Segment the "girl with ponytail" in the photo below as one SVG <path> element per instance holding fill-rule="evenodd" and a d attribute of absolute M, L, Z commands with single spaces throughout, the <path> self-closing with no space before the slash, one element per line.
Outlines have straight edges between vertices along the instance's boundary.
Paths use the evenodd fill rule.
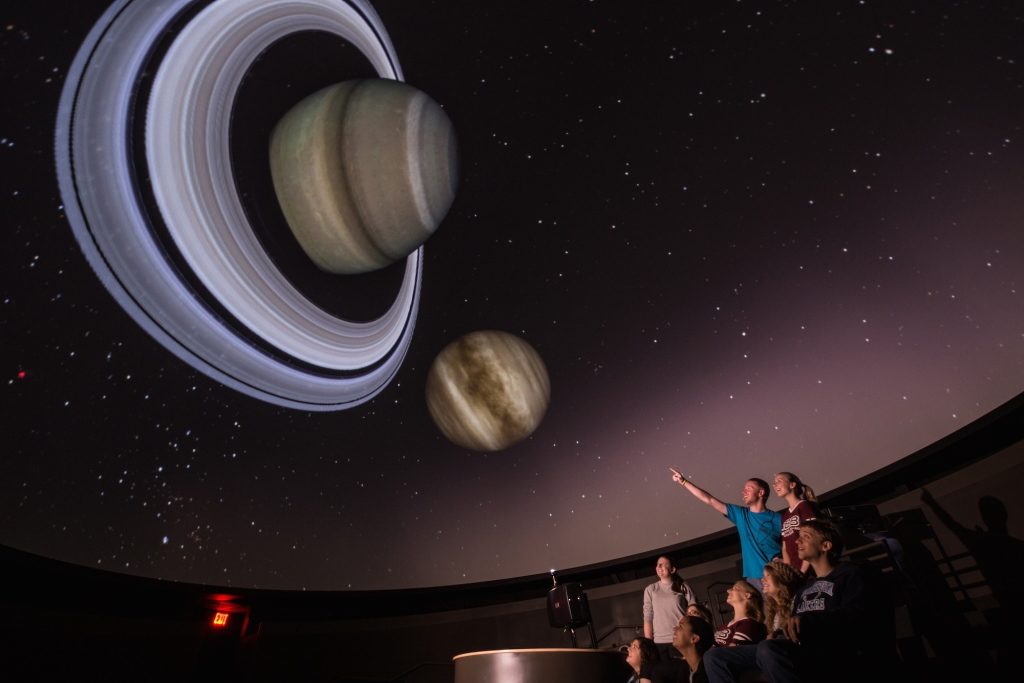
<path fill-rule="evenodd" d="M 789 510 L 782 513 L 782 541 L 783 561 L 804 574 L 808 569 L 808 564 L 798 558 L 796 545 L 800 524 L 804 521 L 817 518 L 817 499 L 812 489 L 801 481 L 798 476 L 790 472 L 780 472 L 773 478 L 773 487 L 777 495 L 786 501 Z"/>
<path fill-rule="evenodd" d="M 653 640 L 663 660 L 680 658 L 680 654 L 672 645 L 674 629 L 690 604 L 694 604 L 696 599 L 690 586 L 680 577 L 672 560 L 666 556 L 659 556 L 656 565 L 656 573 L 659 580 L 647 586 L 644 592 L 643 610 L 644 636 Z"/>

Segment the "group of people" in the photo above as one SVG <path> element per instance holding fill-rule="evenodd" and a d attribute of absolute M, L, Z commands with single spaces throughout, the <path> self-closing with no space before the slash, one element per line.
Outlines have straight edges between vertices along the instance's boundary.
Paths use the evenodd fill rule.
<path fill-rule="evenodd" d="M 680 577 L 670 557 L 658 557 L 656 568 L 658 579 L 644 591 L 644 637 L 634 639 L 627 650 L 627 662 L 633 669 L 632 683 L 732 682 L 757 671 L 771 683 L 841 678 L 858 655 L 868 655 L 888 626 L 883 611 L 887 605 L 870 570 L 839 560 L 844 546 L 839 530 L 829 521 L 817 519 L 814 492 L 789 471 L 774 476 L 773 489 L 788 505 L 781 514 L 766 507 L 770 486 L 758 477 L 746 481 L 742 490 L 742 505 L 726 504 L 673 470 L 673 480 L 697 498 L 727 517 L 737 527 L 741 544 L 743 577 L 727 589 L 727 602 L 733 611 L 733 619 L 716 632 L 710 612 L 697 602 L 691 587 Z"/>

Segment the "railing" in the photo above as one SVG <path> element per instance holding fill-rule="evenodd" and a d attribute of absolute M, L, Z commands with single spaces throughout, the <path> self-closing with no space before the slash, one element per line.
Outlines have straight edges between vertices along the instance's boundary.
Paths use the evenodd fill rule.
<path fill-rule="evenodd" d="M 710 583 L 706 590 L 707 599 L 705 604 L 711 612 L 713 621 L 712 625 L 716 629 L 727 624 L 733 609 L 726 603 L 727 593 L 727 589 L 733 586 L 735 582 L 719 582 Z"/>
<path fill-rule="evenodd" d="M 603 642 L 610 636 L 622 630 L 629 630 L 632 632 L 630 636 L 629 640 L 643 635 L 643 630 L 642 625 L 616 625 L 609 628 L 605 633 L 598 637 L 597 642 L 597 647 L 600 647 L 602 642 Z"/>

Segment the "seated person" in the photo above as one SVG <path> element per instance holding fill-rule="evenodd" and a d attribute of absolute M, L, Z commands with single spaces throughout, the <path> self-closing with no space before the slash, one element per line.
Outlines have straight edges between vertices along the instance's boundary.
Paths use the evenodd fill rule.
<path fill-rule="evenodd" d="M 816 577 L 805 580 L 796 597 L 796 605 L 792 617 L 784 622 L 782 637 L 763 640 L 753 649 L 754 659 L 750 659 L 751 650 L 744 648 L 714 648 L 705 658 L 709 679 L 714 683 L 735 682 L 743 670 L 757 668 L 773 683 L 822 680 L 836 681 L 865 673 L 851 663 L 884 658 L 885 652 L 894 650 L 894 643 L 885 639 L 884 634 L 892 632 L 892 617 L 886 596 L 879 588 L 876 572 L 858 565 L 838 562 L 842 549 L 841 534 L 831 523 L 821 520 L 807 520 L 801 524 L 797 545 L 799 558 L 808 562 Z"/>
<path fill-rule="evenodd" d="M 658 650 L 653 640 L 645 637 L 637 637 L 631 642 L 626 652 L 626 661 L 633 670 L 633 674 L 626 683 L 651 683 L 651 667 L 660 660 Z"/>
<path fill-rule="evenodd" d="M 722 629 L 715 632 L 715 645 L 719 647 L 733 647 L 738 645 L 755 644 L 765 638 L 767 634 L 764 619 L 761 594 L 748 581 L 740 580 L 727 590 L 727 603 L 734 609 L 734 618 Z"/>
<path fill-rule="evenodd" d="M 756 664 L 771 682 L 819 680 L 827 670 L 830 681 L 844 680 L 865 673 L 846 663 L 884 660 L 894 649 L 891 604 L 881 586 L 878 573 L 869 567 L 839 561 L 843 546 L 839 529 L 825 520 L 806 520 L 801 524 L 797 545 L 798 557 L 809 564 L 815 575 L 806 581 L 798 594 L 793 615 L 784 628 L 785 638 L 763 640 L 757 647 Z"/>
<path fill-rule="evenodd" d="M 714 644 L 714 632 L 710 624 L 701 618 L 684 615 L 679 621 L 673 633 L 673 645 L 682 656 L 681 660 L 662 661 L 652 668 L 652 683 L 707 683 L 708 679 L 703 666 L 702 657 Z"/>
<path fill-rule="evenodd" d="M 806 578 L 790 565 L 780 560 L 776 560 L 765 565 L 763 578 L 765 614 L 764 622 L 768 632 L 768 637 L 784 637 L 784 630 L 792 616 L 795 597 L 802 588 Z"/>
<path fill-rule="evenodd" d="M 696 602 L 687 606 L 686 613 L 688 615 L 704 619 L 709 624 L 713 626 L 714 622 L 710 610 L 705 606 Z"/>

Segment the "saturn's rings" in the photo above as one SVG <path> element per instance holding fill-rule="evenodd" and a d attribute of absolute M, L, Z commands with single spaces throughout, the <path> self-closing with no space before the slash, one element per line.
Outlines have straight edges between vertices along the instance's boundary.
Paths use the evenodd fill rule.
<path fill-rule="evenodd" d="M 159 215 L 155 219 L 142 201 L 140 170 L 131 147 L 132 113 L 143 72 L 154 69 L 154 47 L 195 6 L 195 0 L 148 1 L 118 0 L 104 14 L 87 37 L 73 63 L 61 96 L 56 135 L 57 173 L 66 213 L 81 248 L 104 285 L 135 321 L 170 351 L 197 369 L 240 392 L 279 405 L 310 410 L 338 410 L 362 403 L 380 392 L 398 370 L 411 340 L 420 293 L 422 249 L 408 256 L 403 282 L 394 302 L 381 318 L 365 324 L 332 317 L 299 292 L 279 271 L 254 235 L 235 188 L 229 150 L 231 108 L 245 72 L 269 45 L 295 32 L 314 30 L 335 34 L 357 48 L 383 78 L 402 80 L 396 55 L 378 16 L 364 0 L 214 0 L 188 19 L 159 61 L 146 104 L 145 163 Z M 198 293 L 167 254 L 154 221 L 159 220 L 192 273 L 207 291 Z M 218 311 L 225 310 L 236 322 L 226 321 Z"/>

